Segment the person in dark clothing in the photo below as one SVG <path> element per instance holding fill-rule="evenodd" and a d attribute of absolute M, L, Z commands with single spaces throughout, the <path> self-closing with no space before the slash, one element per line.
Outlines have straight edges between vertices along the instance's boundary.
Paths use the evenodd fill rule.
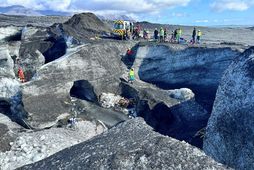
<path fill-rule="evenodd" d="M 133 34 L 133 25 L 134 24 L 130 23 L 130 33 Z"/>
<path fill-rule="evenodd" d="M 193 29 L 192 38 L 192 44 L 194 44 L 196 40 L 196 28 Z"/>
<path fill-rule="evenodd" d="M 171 35 L 170 42 L 174 42 L 175 41 L 174 32 L 173 30 L 171 33 Z"/>
<path fill-rule="evenodd" d="M 133 32 L 132 38 L 134 39 L 138 39 L 138 31 L 137 27 L 136 27 Z"/>
<path fill-rule="evenodd" d="M 158 35 L 159 33 L 157 29 L 157 28 L 155 28 L 154 34 L 154 38 L 157 42 L 158 39 Z"/>
<path fill-rule="evenodd" d="M 164 41 L 166 41 L 167 37 L 167 30 L 168 29 L 164 28 Z"/>
<path fill-rule="evenodd" d="M 174 34 L 174 40 L 176 40 L 177 34 L 177 29 L 175 29 Z"/>

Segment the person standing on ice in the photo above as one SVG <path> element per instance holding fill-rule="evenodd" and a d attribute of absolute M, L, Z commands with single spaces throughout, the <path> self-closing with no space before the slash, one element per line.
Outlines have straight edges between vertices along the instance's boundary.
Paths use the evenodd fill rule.
<path fill-rule="evenodd" d="M 160 31 L 160 42 L 164 42 L 164 30 L 161 26 Z"/>
<path fill-rule="evenodd" d="M 179 29 L 179 37 L 181 40 L 183 32 L 183 31 L 180 27 Z"/>
<path fill-rule="evenodd" d="M 167 36 L 167 30 L 168 29 L 164 28 L 164 42 L 166 42 Z"/>
<path fill-rule="evenodd" d="M 133 83 L 133 82 L 135 79 L 134 73 L 134 69 L 132 68 L 131 67 L 129 74 L 129 81 L 132 85 Z"/>
<path fill-rule="evenodd" d="M 156 27 L 154 33 L 154 38 L 156 42 L 158 39 L 158 33 L 159 33 Z"/>
<path fill-rule="evenodd" d="M 192 38 L 192 44 L 195 44 L 196 38 L 196 28 L 193 29 Z"/>
<path fill-rule="evenodd" d="M 180 29 L 178 29 L 180 28 L 176 29 L 176 39 L 177 43 L 180 43 Z"/>
<path fill-rule="evenodd" d="M 202 33 L 199 29 L 198 31 L 197 36 L 197 43 L 200 44 L 200 40 L 202 35 Z"/>

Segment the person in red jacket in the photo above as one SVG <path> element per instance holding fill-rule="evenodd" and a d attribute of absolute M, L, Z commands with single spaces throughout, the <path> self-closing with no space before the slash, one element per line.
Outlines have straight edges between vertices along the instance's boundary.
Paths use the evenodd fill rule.
<path fill-rule="evenodd" d="M 128 56 L 132 56 L 133 55 L 133 51 L 129 48 L 127 50 L 127 54 Z"/>
<path fill-rule="evenodd" d="M 21 67 L 19 67 L 18 70 L 18 77 L 23 84 L 25 82 L 25 78 L 24 73 Z"/>

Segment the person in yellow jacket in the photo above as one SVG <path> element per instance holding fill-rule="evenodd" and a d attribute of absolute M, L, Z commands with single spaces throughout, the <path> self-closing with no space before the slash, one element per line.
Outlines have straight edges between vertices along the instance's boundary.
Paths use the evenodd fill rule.
<path fill-rule="evenodd" d="M 178 43 L 180 43 L 181 37 L 183 32 L 181 28 L 179 28 L 178 27 L 177 32 L 176 38 Z"/>
<path fill-rule="evenodd" d="M 182 36 L 183 31 L 180 27 L 179 29 L 179 33 L 180 39 Z"/>
<path fill-rule="evenodd" d="M 164 42 L 164 30 L 161 26 L 160 31 L 160 42 Z"/>
<path fill-rule="evenodd" d="M 134 73 L 134 69 L 132 68 L 131 68 L 129 74 L 129 80 L 132 85 L 133 83 L 133 82 L 135 79 Z"/>
<path fill-rule="evenodd" d="M 197 43 L 200 43 L 201 35 L 202 37 L 202 32 L 199 30 L 198 29 L 197 38 Z"/>

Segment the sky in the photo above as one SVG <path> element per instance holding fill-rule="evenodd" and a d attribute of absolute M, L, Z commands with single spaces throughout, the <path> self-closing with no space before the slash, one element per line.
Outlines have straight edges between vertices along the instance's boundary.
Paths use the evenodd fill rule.
<path fill-rule="evenodd" d="M 85 12 L 93 12 L 100 15 L 111 14 L 122 14 L 130 16 L 139 21 L 146 21 L 158 23 L 168 24 L 191 25 L 207 26 L 226 25 L 254 25 L 254 0 L 0 0 L 0 6 L 21 5 L 36 10 L 51 10 L 74 13 Z"/>

